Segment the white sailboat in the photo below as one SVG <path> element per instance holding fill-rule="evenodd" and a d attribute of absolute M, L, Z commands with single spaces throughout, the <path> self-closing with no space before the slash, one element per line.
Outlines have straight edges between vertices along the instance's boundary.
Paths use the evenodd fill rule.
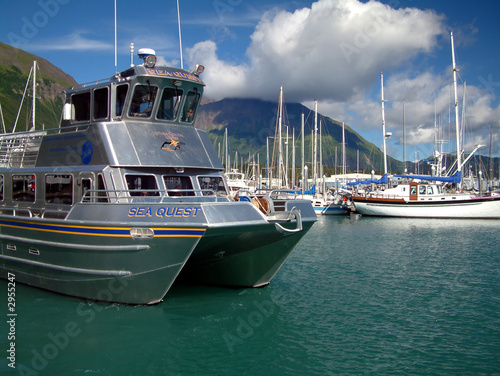
<path fill-rule="evenodd" d="M 380 192 L 373 192 L 363 195 L 354 195 L 353 199 L 356 210 L 364 215 L 402 217 L 447 218 L 461 218 L 474 219 L 478 218 L 491 219 L 500 219 L 500 195 L 494 194 L 487 196 L 476 195 L 462 191 L 462 170 L 467 160 L 462 162 L 460 143 L 460 132 L 456 77 L 456 70 L 453 37 L 451 32 L 451 39 L 453 70 L 455 102 L 455 115 L 457 146 L 457 168 L 454 175 L 446 177 L 420 176 L 414 175 L 393 175 L 397 177 L 410 178 L 415 181 L 400 184 L 394 188 L 390 188 Z M 446 184 L 454 184 L 458 187 L 454 190 L 446 190 Z"/>
<path fill-rule="evenodd" d="M 349 213 L 348 202 L 343 200 L 342 196 L 337 194 L 333 195 L 329 192 L 325 192 L 325 188 L 320 194 L 315 195 L 311 198 L 311 202 L 317 215 L 345 215 Z M 345 176 L 346 173 L 345 168 L 346 164 L 345 157 L 345 128 L 343 122 L 343 138 L 342 142 L 343 148 L 343 175 Z M 317 102 L 315 102 L 315 129 L 317 129 L 316 122 L 317 124 Z M 320 152 L 320 158 L 322 157 L 321 138 L 321 125 L 320 127 L 320 134 L 319 138 Z M 316 166 L 317 153 L 315 152 L 314 155 L 314 166 Z M 315 140 L 315 151 L 317 146 L 317 142 Z"/>

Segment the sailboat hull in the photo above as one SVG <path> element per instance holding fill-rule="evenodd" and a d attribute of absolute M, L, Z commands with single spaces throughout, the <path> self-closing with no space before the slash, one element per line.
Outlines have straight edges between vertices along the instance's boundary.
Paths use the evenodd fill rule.
<path fill-rule="evenodd" d="M 354 198 L 354 204 L 357 211 L 363 215 L 374 216 L 403 217 L 428 218 L 449 218 L 472 219 L 500 219 L 500 196 L 493 196 L 491 197 L 483 197 L 477 198 L 473 197 L 461 199 L 457 197 L 457 200 L 450 199 L 446 199 L 427 201 L 409 201 L 401 199 Z"/>

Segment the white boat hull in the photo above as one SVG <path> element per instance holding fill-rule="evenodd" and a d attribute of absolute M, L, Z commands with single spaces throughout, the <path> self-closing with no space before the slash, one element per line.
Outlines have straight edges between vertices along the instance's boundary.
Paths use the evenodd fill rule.
<path fill-rule="evenodd" d="M 356 210 L 363 215 L 376 216 L 405 217 L 428 218 L 449 218 L 472 219 L 500 219 L 500 197 L 484 197 L 482 198 L 473 198 L 453 201 L 449 200 L 444 201 L 431 201 L 425 202 L 419 201 L 411 202 L 413 201 L 370 200 L 372 199 L 361 200 L 357 199 L 354 203 Z"/>

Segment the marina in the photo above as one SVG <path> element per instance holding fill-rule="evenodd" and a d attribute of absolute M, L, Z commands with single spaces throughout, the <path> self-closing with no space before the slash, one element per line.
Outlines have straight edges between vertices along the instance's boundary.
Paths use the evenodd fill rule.
<path fill-rule="evenodd" d="M 75 376 L 92 374 L 113 375 L 274 375 L 420 375 L 425 376 L 497 374 L 499 369 L 500 300 L 499 255 L 500 232 L 495 221 L 360 217 L 357 221 L 348 216 L 322 216 L 305 236 L 269 286 L 258 289 L 231 289 L 175 283 L 162 304 L 151 306 L 133 306 L 92 302 L 61 295 L 19 284 L 16 290 L 17 334 L 16 365 L 42 374 Z M 0 288 L 6 292 L 8 281 L 0 280 Z"/>

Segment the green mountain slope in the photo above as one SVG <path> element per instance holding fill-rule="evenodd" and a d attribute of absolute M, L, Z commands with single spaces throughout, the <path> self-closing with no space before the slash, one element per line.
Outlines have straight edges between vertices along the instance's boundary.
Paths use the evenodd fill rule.
<path fill-rule="evenodd" d="M 228 132 L 229 146 L 233 156 L 235 151 L 246 158 L 250 155 L 259 154 L 260 163 L 264 165 L 266 158 L 266 145 L 268 138 L 272 149 L 273 138 L 276 134 L 278 104 L 256 99 L 225 99 L 220 101 L 204 104 L 199 111 L 196 126 L 207 131 L 211 137 L 217 149 L 222 148 L 225 128 Z M 379 172 L 383 169 L 383 155 L 379 148 L 367 141 L 348 126 L 345 126 L 346 158 L 348 171 L 356 171 L 359 150 L 359 171 L 368 173 L 372 170 Z M 301 162 L 301 115 L 305 116 L 305 159 L 308 164 L 312 159 L 312 133 L 314 125 L 314 112 L 299 103 L 287 103 L 285 107 L 282 131 L 286 135 L 285 125 L 289 125 L 288 134 L 291 140 L 294 129 L 295 134 L 296 158 L 297 167 Z M 319 114 L 318 119 L 322 128 L 322 145 L 323 163 L 326 174 L 340 173 L 342 162 L 342 123 Z M 394 168 L 401 168 L 402 163 L 389 157 L 387 162 Z M 293 155 L 290 141 L 289 156 Z"/>
<path fill-rule="evenodd" d="M 63 90 L 77 85 L 76 81 L 70 76 L 46 60 L 0 42 L 0 99 L 6 131 L 11 131 L 14 126 L 15 121 L 33 61 L 37 61 L 38 68 L 36 74 L 36 110 L 35 121 L 37 129 L 46 128 L 53 128 L 58 126 L 64 97 Z M 23 131 L 31 128 L 32 120 L 32 112 L 31 108 L 32 98 L 32 91 L 30 84 L 15 131 Z"/>

